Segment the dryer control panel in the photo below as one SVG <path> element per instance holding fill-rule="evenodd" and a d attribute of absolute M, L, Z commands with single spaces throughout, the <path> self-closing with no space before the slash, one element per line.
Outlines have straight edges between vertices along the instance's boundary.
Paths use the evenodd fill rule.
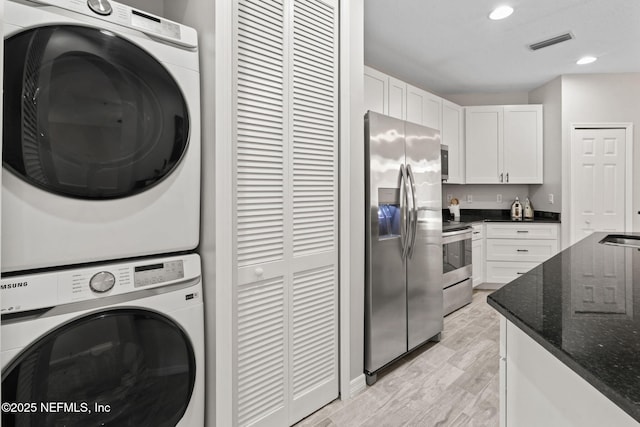
<path fill-rule="evenodd" d="M 197 35 L 196 30 L 167 19 L 141 11 L 120 3 L 108 0 L 30 0 L 36 3 L 53 6 L 82 14 L 140 31 L 151 36 L 193 49 L 197 47 Z"/>
<path fill-rule="evenodd" d="M 8 277 L 3 277 L 0 282 L 0 289 L 2 293 L 1 314 L 7 314 L 51 307 L 138 292 L 144 292 L 149 289 L 158 288 L 190 282 L 199 283 L 201 274 L 200 257 L 196 254 L 178 256 L 137 260 L 119 263 L 101 264 L 79 268 Z"/>

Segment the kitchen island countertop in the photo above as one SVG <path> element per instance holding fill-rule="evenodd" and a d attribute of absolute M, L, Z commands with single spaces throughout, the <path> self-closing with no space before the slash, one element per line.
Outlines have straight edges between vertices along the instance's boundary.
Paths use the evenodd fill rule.
<path fill-rule="evenodd" d="M 506 318 L 636 420 L 640 422 L 640 252 L 637 248 L 609 245 L 600 243 L 607 233 L 594 233 L 570 247 L 488 296 L 488 303 Z"/>

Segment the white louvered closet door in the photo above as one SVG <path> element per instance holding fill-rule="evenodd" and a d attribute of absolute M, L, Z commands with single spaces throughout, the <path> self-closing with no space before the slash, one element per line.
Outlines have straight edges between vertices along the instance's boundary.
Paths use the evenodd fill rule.
<path fill-rule="evenodd" d="M 338 231 L 337 227 L 338 173 L 338 61 L 337 0 L 238 0 L 234 65 L 237 77 L 235 106 L 236 194 L 235 246 L 237 266 L 234 309 L 234 425 L 277 426 L 290 425 L 338 397 Z"/>

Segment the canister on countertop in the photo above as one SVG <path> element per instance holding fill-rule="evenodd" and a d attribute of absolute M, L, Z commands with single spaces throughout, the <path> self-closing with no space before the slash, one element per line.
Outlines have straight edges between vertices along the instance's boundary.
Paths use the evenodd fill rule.
<path fill-rule="evenodd" d="M 516 221 L 522 221 L 522 206 L 520 202 L 518 197 L 516 195 L 516 200 L 512 203 L 511 208 L 511 220 Z"/>
<path fill-rule="evenodd" d="M 527 197 L 524 204 L 523 213 L 524 220 L 533 220 L 534 216 L 534 211 L 533 206 L 528 197 Z"/>

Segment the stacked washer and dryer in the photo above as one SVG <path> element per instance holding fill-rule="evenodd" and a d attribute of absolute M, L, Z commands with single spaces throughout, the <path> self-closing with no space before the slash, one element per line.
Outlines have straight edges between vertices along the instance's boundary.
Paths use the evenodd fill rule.
<path fill-rule="evenodd" d="M 204 424 L 204 333 L 200 257 L 193 252 L 199 242 L 200 181 L 200 105 L 197 33 L 189 27 L 107 0 L 6 0 L 5 7 L 4 113 L 3 117 L 1 339 L 2 401 L 17 405 L 3 407 L 2 425 L 127 426 L 199 426 Z"/>

